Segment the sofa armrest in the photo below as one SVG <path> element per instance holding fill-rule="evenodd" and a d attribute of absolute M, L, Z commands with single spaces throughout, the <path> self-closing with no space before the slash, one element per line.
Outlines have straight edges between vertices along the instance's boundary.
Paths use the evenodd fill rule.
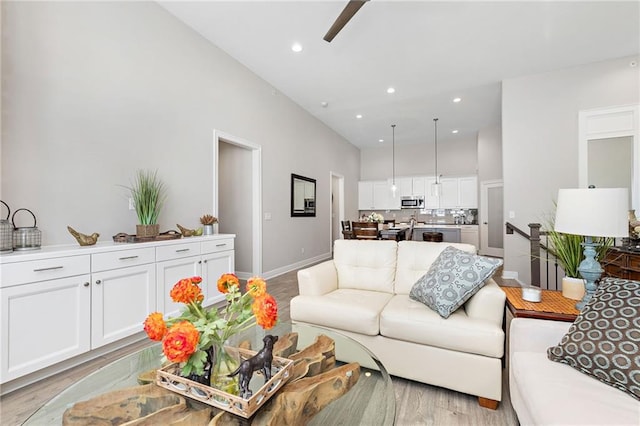
<path fill-rule="evenodd" d="M 527 318 L 515 318 L 510 322 L 509 329 L 509 353 L 512 354 L 516 352 L 527 352 L 546 353 L 547 348 L 557 345 L 568 330 L 572 323 L 568 322 Z"/>
<path fill-rule="evenodd" d="M 506 295 L 498 286 L 493 279 L 489 279 L 485 285 L 472 297 L 468 300 L 464 306 L 466 312 L 469 317 L 485 320 L 501 327 L 504 315 Z"/>
<path fill-rule="evenodd" d="M 338 285 L 337 272 L 333 260 L 329 260 L 305 269 L 299 270 L 297 274 L 298 280 L 299 294 L 309 296 L 317 296 L 325 294 L 338 289 Z"/>

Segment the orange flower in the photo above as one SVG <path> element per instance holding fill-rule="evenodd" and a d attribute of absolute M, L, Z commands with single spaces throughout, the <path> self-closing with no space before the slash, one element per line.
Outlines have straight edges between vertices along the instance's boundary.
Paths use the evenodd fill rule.
<path fill-rule="evenodd" d="M 236 286 L 239 287 L 239 279 L 235 274 L 231 273 L 225 273 L 218 279 L 217 284 L 218 291 L 225 294 L 229 292 L 230 287 Z"/>
<path fill-rule="evenodd" d="M 190 281 L 194 284 L 200 284 L 202 281 L 202 277 L 198 276 L 193 276 L 195 277 L 190 278 Z"/>
<path fill-rule="evenodd" d="M 187 321 L 182 321 L 171 326 L 165 335 L 162 342 L 163 347 L 163 351 L 168 360 L 172 362 L 184 362 L 188 361 L 191 355 L 196 351 L 200 336 L 198 331 L 193 324 Z"/>
<path fill-rule="evenodd" d="M 265 329 L 271 329 L 276 324 L 278 312 L 277 311 L 277 304 L 274 298 L 270 294 L 266 293 L 264 296 L 255 299 L 252 305 L 252 310 L 256 317 L 256 323 Z"/>
<path fill-rule="evenodd" d="M 162 313 L 154 312 L 147 317 L 144 322 L 144 330 L 147 334 L 151 340 L 157 341 L 161 341 L 167 330 L 166 324 L 163 318 Z"/>
<path fill-rule="evenodd" d="M 258 277 L 251 277 L 247 282 L 246 286 L 246 290 L 250 295 L 251 297 L 256 298 L 262 297 L 266 292 L 266 282 L 262 278 Z"/>
<path fill-rule="evenodd" d="M 199 286 L 194 282 L 194 278 L 200 279 L 196 282 L 200 282 L 203 280 L 199 277 L 194 277 L 190 279 L 183 279 L 177 282 L 174 286 L 170 292 L 170 296 L 174 302 L 188 304 L 192 302 L 198 301 L 202 301 L 204 297 Z"/>

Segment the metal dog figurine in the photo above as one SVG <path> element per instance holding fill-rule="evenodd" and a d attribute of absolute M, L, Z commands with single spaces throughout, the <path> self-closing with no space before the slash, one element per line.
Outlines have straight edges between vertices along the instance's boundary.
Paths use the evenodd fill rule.
<path fill-rule="evenodd" d="M 261 370 L 265 378 L 265 383 L 271 379 L 271 368 L 273 357 L 272 353 L 274 344 L 278 340 L 278 336 L 266 335 L 263 339 L 264 346 L 257 354 L 250 358 L 241 362 L 240 366 L 228 376 L 232 377 L 239 374 L 239 382 L 240 394 L 242 398 L 247 399 L 251 397 L 253 393 L 249 388 L 249 384 L 253 374 L 256 371 Z"/>

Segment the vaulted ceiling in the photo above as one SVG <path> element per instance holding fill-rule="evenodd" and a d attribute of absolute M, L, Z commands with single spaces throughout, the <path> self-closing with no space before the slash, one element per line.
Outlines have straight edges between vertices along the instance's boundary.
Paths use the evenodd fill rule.
<path fill-rule="evenodd" d="M 417 144 L 433 137 L 433 117 L 439 117 L 439 141 L 454 138 L 474 140 L 480 129 L 501 124 L 501 80 L 555 70 L 598 61 L 640 54 L 640 1 L 567 2 L 395 1 L 372 0 L 365 4 L 329 44 L 323 37 L 348 1 L 198 1 L 158 2 L 172 14 L 240 62 L 356 146 L 371 147 L 391 140 L 390 124 L 396 124 L 396 144 Z M 295 53 L 291 48 L 294 43 L 300 43 L 302 51 Z M 386 93 L 393 86 L 395 93 Z"/>

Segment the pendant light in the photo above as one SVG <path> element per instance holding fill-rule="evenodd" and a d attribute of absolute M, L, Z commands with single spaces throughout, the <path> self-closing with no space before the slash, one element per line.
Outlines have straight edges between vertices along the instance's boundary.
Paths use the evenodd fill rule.
<path fill-rule="evenodd" d="M 435 182 L 433 183 L 431 188 L 432 196 L 439 197 L 441 193 L 441 189 L 440 176 L 438 173 L 438 164 L 437 141 L 437 126 L 438 118 L 434 118 L 434 138 L 435 154 L 434 158 L 435 162 Z"/>
<path fill-rule="evenodd" d="M 396 125 L 392 123 L 391 128 L 392 126 L 392 182 L 391 189 L 392 195 L 395 199 L 397 188 L 395 181 L 395 129 Z"/>

